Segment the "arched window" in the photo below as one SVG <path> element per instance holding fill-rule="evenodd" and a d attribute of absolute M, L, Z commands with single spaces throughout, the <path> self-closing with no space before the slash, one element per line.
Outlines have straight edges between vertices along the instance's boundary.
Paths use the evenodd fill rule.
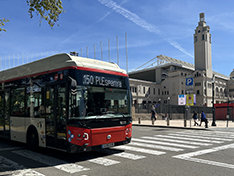
<path fill-rule="evenodd" d="M 223 97 L 223 91 L 221 87 L 220 92 L 220 96 Z"/>
<path fill-rule="evenodd" d="M 225 97 L 227 97 L 227 91 L 225 87 L 224 92 Z"/>
<path fill-rule="evenodd" d="M 219 96 L 219 91 L 218 87 L 216 87 L 215 92 L 216 92 L 216 96 Z"/>

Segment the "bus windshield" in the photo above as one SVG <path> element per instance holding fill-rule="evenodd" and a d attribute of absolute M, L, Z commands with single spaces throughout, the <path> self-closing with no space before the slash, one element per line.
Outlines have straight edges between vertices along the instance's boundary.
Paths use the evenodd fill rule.
<path fill-rule="evenodd" d="M 130 92 L 126 89 L 122 89 L 110 88 L 94 86 L 77 86 L 77 89 L 70 92 L 69 105 L 69 110 L 70 112 L 69 119 L 85 119 L 106 118 L 127 117 L 131 116 L 130 101 Z"/>

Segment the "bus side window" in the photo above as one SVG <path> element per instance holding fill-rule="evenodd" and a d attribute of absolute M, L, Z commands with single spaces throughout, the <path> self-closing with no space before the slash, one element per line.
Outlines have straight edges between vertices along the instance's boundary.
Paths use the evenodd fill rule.
<path fill-rule="evenodd" d="M 14 116 L 24 116 L 26 115 L 25 100 L 26 96 L 25 98 L 25 88 L 23 87 L 17 87 L 19 88 L 12 89 L 11 94 L 11 115 Z"/>

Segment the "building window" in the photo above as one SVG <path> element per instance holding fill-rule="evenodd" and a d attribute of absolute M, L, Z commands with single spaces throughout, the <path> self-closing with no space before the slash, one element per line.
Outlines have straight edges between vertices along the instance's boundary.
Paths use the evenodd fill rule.
<path fill-rule="evenodd" d="M 195 83 L 195 86 L 201 86 L 201 82 L 197 82 L 199 83 Z"/>
<path fill-rule="evenodd" d="M 205 39 L 204 33 L 202 36 L 202 40 L 206 40 Z"/>
<path fill-rule="evenodd" d="M 198 89 L 197 92 L 198 96 L 200 93 L 200 91 Z"/>
<path fill-rule="evenodd" d="M 197 36 L 194 37 L 194 42 L 197 42 Z"/>
<path fill-rule="evenodd" d="M 169 95 L 169 91 L 167 91 L 167 95 Z"/>
<path fill-rule="evenodd" d="M 143 93 L 145 93 L 145 87 L 143 87 Z"/>
<path fill-rule="evenodd" d="M 160 89 L 158 89 L 158 95 L 160 95 Z"/>
<path fill-rule="evenodd" d="M 183 85 L 183 82 L 180 83 Z"/>
<path fill-rule="evenodd" d="M 155 94 L 155 87 L 153 90 L 154 96 Z"/>
<path fill-rule="evenodd" d="M 184 94 L 184 91 L 182 89 L 181 94 Z"/>
<path fill-rule="evenodd" d="M 164 92 L 162 90 L 162 95 L 164 95 Z"/>
<path fill-rule="evenodd" d="M 148 90 L 148 94 L 150 94 L 150 87 Z"/>
<path fill-rule="evenodd" d="M 181 76 L 183 76 L 183 73 L 181 73 Z"/>

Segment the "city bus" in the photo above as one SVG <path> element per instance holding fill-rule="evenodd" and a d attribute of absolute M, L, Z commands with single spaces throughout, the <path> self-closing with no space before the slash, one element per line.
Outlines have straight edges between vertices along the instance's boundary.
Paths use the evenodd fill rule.
<path fill-rule="evenodd" d="M 63 53 L 54 55 L 0 72 L 0 136 L 11 140 L 26 143 L 29 147 L 34 148 L 40 147 L 57 149 L 71 153 L 75 153 L 102 149 L 120 145 L 127 144 L 131 141 L 132 129 L 131 104 L 131 95 L 128 76 L 125 70 L 121 69 L 117 64 L 93 59 L 76 56 Z"/>

